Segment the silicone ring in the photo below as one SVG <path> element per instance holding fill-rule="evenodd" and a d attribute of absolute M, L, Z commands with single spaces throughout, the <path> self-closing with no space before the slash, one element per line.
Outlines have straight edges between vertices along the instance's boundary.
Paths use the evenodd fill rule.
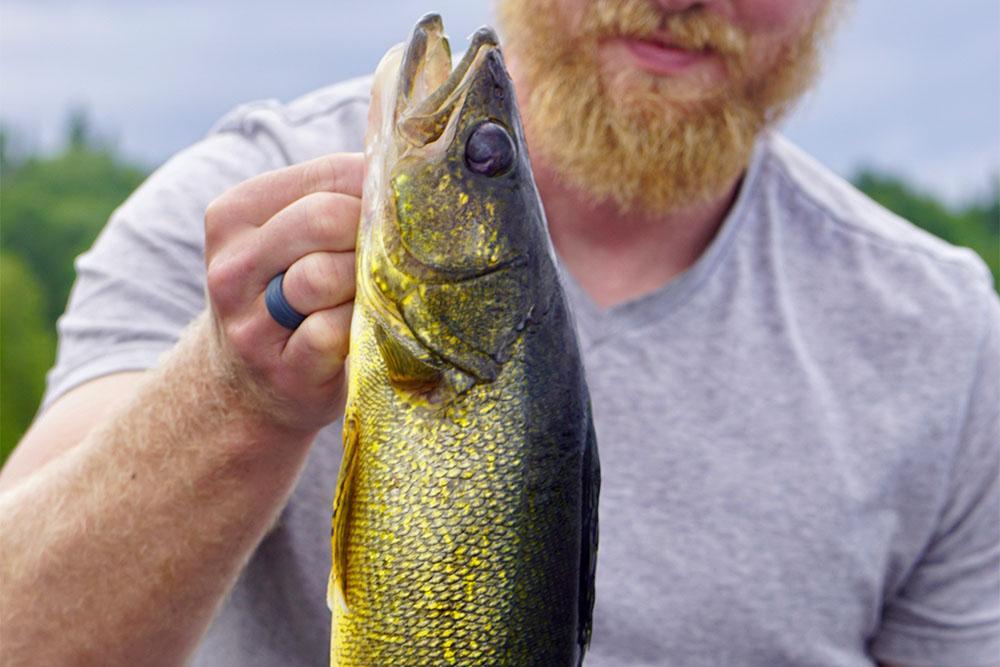
<path fill-rule="evenodd" d="M 265 303 L 268 311 L 272 318 L 281 326 L 294 331 L 306 317 L 294 309 L 288 302 L 283 293 L 283 279 L 286 272 L 281 272 L 272 278 L 265 289 Z"/>

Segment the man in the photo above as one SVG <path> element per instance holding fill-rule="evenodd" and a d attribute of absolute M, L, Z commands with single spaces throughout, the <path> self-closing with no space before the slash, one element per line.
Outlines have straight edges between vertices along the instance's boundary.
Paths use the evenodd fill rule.
<path fill-rule="evenodd" d="M 982 263 L 884 212 L 768 129 L 808 83 L 830 7 L 822 0 L 534 0 L 500 2 L 508 62 L 519 91 L 536 175 L 577 318 L 594 406 L 604 474 L 595 630 L 587 665 L 983 665 L 1000 662 L 998 435 L 1000 307 Z M 224 119 L 209 138 L 169 161 L 118 211 L 93 249 L 82 258 L 43 412 L 1 477 L 4 658 L 11 664 L 177 664 L 192 656 L 198 665 L 308 665 L 326 661 L 329 503 L 338 463 L 344 368 L 353 285 L 353 242 L 360 201 L 367 84 L 364 80 L 327 88 L 288 105 L 249 104 Z M 277 324 L 264 306 L 265 285 L 283 270 L 285 299 L 306 318 L 293 332 Z"/>

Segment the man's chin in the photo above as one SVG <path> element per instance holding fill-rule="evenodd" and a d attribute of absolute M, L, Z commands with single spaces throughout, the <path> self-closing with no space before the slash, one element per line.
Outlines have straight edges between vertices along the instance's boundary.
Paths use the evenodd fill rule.
<path fill-rule="evenodd" d="M 650 85 L 644 72 L 619 74 L 613 83 L 599 84 L 565 72 L 538 81 L 544 86 L 553 86 L 546 95 L 529 95 L 524 111 L 532 155 L 543 160 L 550 172 L 594 202 L 613 202 L 620 211 L 658 215 L 698 205 L 727 194 L 747 164 L 755 137 L 761 126 L 759 117 L 719 99 L 691 101 L 677 98 L 673 91 L 664 91 L 662 85 Z"/>
<path fill-rule="evenodd" d="M 720 92 L 720 87 L 706 84 L 699 80 L 688 78 L 677 78 L 665 79 L 637 69 L 607 69 L 602 74 L 602 86 L 608 100 L 614 101 L 616 114 L 629 121 L 639 133 L 647 130 L 646 126 L 666 123 L 681 124 L 688 122 L 689 118 L 712 112 L 725 103 L 726 95 Z"/>

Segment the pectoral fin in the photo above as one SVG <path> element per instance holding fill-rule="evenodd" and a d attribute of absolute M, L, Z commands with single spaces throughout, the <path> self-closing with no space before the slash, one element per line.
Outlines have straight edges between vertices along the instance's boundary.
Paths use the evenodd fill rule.
<path fill-rule="evenodd" d="M 343 443 L 344 449 L 334 503 L 331 535 L 332 549 L 332 566 L 327 595 L 328 606 L 333 611 L 337 605 L 343 611 L 347 612 L 347 568 L 349 521 L 353 488 L 357 468 L 359 431 L 356 418 L 352 415 L 345 418 L 343 430 Z"/>
<path fill-rule="evenodd" d="M 391 333 L 385 330 L 381 324 L 376 324 L 375 331 L 377 345 L 381 355 L 386 364 L 389 379 L 394 385 L 413 390 L 418 390 L 436 385 L 442 378 L 442 373 L 428 362 L 418 357 Z"/>

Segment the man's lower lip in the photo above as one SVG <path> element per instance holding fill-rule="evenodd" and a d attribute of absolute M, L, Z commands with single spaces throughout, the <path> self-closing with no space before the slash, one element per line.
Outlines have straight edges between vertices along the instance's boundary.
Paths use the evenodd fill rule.
<path fill-rule="evenodd" d="M 654 73 L 665 74 L 674 74 L 679 73 L 694 65 L 703 62 L 711 56 L 707 52 L 686 50 L 668 46 L 655 42 L 638 39 L 627 38 L 622 40 L 627 49 L 641 67 Z"/>

